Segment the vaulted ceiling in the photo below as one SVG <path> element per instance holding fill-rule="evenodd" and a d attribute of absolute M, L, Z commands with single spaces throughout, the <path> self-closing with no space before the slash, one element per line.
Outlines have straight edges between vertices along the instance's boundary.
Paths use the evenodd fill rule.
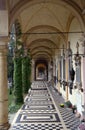
<path fill-rule="evenodd" d="M 30 48 L 32 58 L 44 58 L 51 59 L 55 53 L 55 49 L 58 53 L 60 51 L 58 50 L 62 45 L 63 44 L 67 45 L 66 44 L 68 40 L 68 33 L 62 33 L 65 32 L 69 32 L 71 24 L 74 19 L 76 19 L 77 23 L 79 23 L 79 27 L 80 26 L 78 31 L 79 31 L 83 30 L 84 26 L 84 18 L 82 14 L 83 11 L 85 6 L 85 0 L 9 0 L 9 5 L 10 23 L 10 27 L 11 29 L 11 25 L 14 23 L 15 19 L 18 19 L 20 22 L 22 29 L 23 34 L 24 32 L 23 39 L 23 40 L 27 47 Z M 74 31 L 76 31 L 75 29 Z"/>

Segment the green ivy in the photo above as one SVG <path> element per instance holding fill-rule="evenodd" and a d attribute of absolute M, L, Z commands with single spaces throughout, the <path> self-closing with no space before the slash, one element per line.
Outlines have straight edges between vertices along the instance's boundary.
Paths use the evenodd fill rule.
<path fill-rule="evenodd" d="M 23 92 L 26 93 L 28 92 L 28 79 L 27 81 L 28 75 L 27 67 L 28 65 L 28 58 L 26 57 L 24 57 L 22 61 L 22 80 L 23 88 Z"/>
<path fill-rule="evenodd" d="M 15 57 L 14 60 L 14 98 L 15 104 L 22 103 L 23 103 L 23 97 L 22 84 L 22 58 L 20 57 Z"/>
<path fill-rule="evenodd" d="M 9 113 L 14 114 L 15 113 L 21 108 L 22 104 L 17 104 L 19 105 L 10 105 L 8 109 L 9 111 Z"/>
<path fill-rule="evenodd" d="M 28 52 L 28 86 L 30 89 L 31 85 L 31 59 L 29 51 Z"/>
<path fill-rule="evenodd" d="M 22 65 L 22 79 L 23 87 L 23 91 L 26 95 L 27 94 L 29 89 L 31 85 L 30 79 L 31 73 L 31 65 L 30 60 L 28 56 L 24 57 L 23 56 Z"/>

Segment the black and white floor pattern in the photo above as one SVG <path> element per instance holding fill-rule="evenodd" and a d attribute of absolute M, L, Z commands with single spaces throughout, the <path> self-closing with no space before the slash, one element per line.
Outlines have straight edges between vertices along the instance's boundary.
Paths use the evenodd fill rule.
<path fill-rule="evenodd" d="M 57 107 L 55 102 L 54 101 L 52 97 L 51 90 L 51 88 L 48 88 L 47 83 L 42 81 L 37 82 L 33 82 L 31 89 L 28 94 L 24 101 L 24 105 L 22 107 L 18 112 L 14 120 L 10 129 L 11 130 L 76 130 L 77 125 L 74 125 L 76 122 L 75 118 L 72 117 L 71 113 L 67 112 L 69 113 L 65 112 L 68 110 L 59 108 L 59 104 L 58 107 L 59 111 L 55 108 Z M 62 116 L 64 118 L 61 118 L 61 114 Z M 69 121 L 66 119 L 69 118 Z M 55 99 L 57 98 L 55 97 L 54 97 Z M 59 112 L 60 110 L 60 114 Z M 59 99 L 58 100 L 59 102 Z"/>
<path fill-rule="evenodd" d="M 59 95 L 58 92 L 56 93 L 55 89 L 54 89 L 51 87 L 49 87 L 49 88 L 52 93 L 52 95 L 54 99 L 60 113 L 66 126 L 69 130 L 78 130 L 78 125 L 79 127 L 80 122 L 79 118 L 76 118 L 74 114 L 73 114 L 71 109 L 67 108 L 61 108 L 59 104 L 64 102 L 63 98 L 61 98 L 63 97 Z"/>

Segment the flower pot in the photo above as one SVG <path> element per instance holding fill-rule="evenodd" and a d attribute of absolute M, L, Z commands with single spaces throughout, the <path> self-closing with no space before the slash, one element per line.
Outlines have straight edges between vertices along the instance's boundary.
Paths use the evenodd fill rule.
<path fill-rule="evenodd" d="M 85 123 L 84 125 L 83 123 L 79 125 L 78 130 L 85 130 Z"/>
<path fill-rule="evenodd" d="M 77 112 L 77 108 L 74 104 L 74 106 L 72 106 L 73 113 L 76 113 Z"/>

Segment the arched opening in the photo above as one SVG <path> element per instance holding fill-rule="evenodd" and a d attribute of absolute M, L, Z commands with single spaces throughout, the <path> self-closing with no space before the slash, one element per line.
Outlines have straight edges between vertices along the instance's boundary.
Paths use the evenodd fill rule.
<path fill-rule="evenodd" d="M 15 1 L 15 6 L 11 7 L 10 10 L 10 28 L 17 18 L 18 19 L 19 19 L 21 25 L 22 31 L 21 37 L 23 49 L 24 48 L 26 48 L 30 50 L 30 55 L 33 62 L 31 66 L 32 70 L 31 75 L 32 75 L 30 79 L 31 82 L 36 81 L 47 81 L 52 82 L 51 86 L 56 88 L 58 92 L 62 94 L 63 98 L 66 100 L 70 100 L 73 104 L 77 104 L 77 101 L 75 97 L 75 91 L 73 85 L 70 89 L 71 84 L 70 83 L 69 72 L 70 70 L 69 63 L 68 59 L 72 58 L 71 61 L 73 65 L 73 69 L 75 69 L 75 65 L 73 57 L 74 54 L 75 56 L 76 48 L 76 43 L 81 36 L 82 32 L 85 31 L 85 27 L 84 18 L 82 15 L 82 10 L 80 6 L 78 4 L 80 1 L 77 2 L 65 0 L 45 0 L 47 1 L 39 0 L 26 0 L 22 1 L 18 0 L 19 1 Z M 68 41 L 72 42 L 70 46 L 71 48 L 73 52 L 70 57 L 67 52 L 70 48 L 68 48 Z M 83 50 L 81 46 L 80 51 L 81 53 Z M 81 106 L 82 102 L 79 105 Z M 20 49 L 20 45 L 19 48 L 17 49 Z M 23 50 L 26 51 L 25 49 Z M 75 99 L 76 101 L 73 100 Z"/>
<path fill-rule="evenodd" d="M 43 80 L 47 81 L 48 79 L 48 62 L 44 59 L 37 59 L 35 62 L 35 80 L 42 80 L 43 82 Z"/>

